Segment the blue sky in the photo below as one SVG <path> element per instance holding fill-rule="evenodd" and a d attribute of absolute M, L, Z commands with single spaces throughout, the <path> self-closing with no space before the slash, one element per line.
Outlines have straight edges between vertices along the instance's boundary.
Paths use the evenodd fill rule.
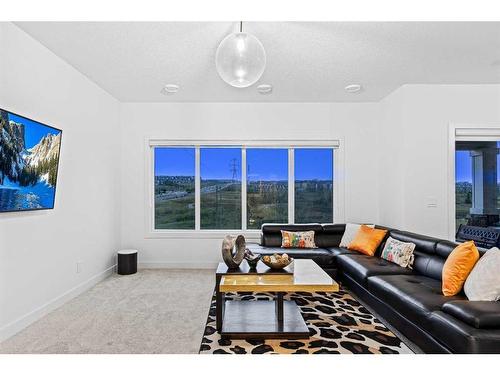
<path fill-rule="evenodd" d="M 247 149 L 246 153 L 247 161 L 247 179 L 250 181 L 273 180 L 288 180 L 288 149 Z"/>
<path fill-rule="evenodd" d="M 60 133 L 60 131 L 23 117 L 8 113 L 9 120 L 25 125 L 25 147 L 28 149 L 34 146 L 39 143 L 40 139 L 48 134 L 56 134 Z"/>
<path fill-rule="evenodd" d="M 455 177 L 457 182 L 472 182 L 472 170 L 470 158 L 469 151 L 456 151 L 455 161 L 456 169 Z"/>
<path fill-rule="evenodd" d="M 455 155 L 455 163 L 456 167 L 455 176 L 457 182 L 472 182 L 472 167 L 470 158 L 469 151 L 456 151 Z M 500 184 L 500 155 L 497 155 L 497 180 Z M 499 147 L 500 146 L 500 142 L 498 142 Z"/>
<path fill-rule="evenodd" d="M 200 161 L 201 179 L 232 179 L 233 174 L 232 171 L 233 160 L 236 167 L 236 179 L 241 181 L 241 149 L 235 148 L 201 148 L 200 153 Z"/>
<path fill-rule="evenodd" d="M 247 177 L 249 181 L 272 180 L 288 180 L 288 149 L 262 149 L 249 148 L 247 152 Z M 237 170 L 236 177 L 241 181 L 241 148 L 201 148 L 200 153 L 201 179 L 232 179 L 231 163 L 235 160 Z M 333 149 L 295 149 L 295 175 L 298 180 L 312 179 L 331 180 L 333 172 Z M 156 148 L 155 153 L 155 175 L 184 176 L 194 176 L 195 162 L 195 148 Z"/>
<path fill-rule="evenodd" d="M 195 170 L 195 148 L 155 148 L 155 176 L 194 176 Z"/>
<path fill-rule="evenodd" d="M 323 180 L 332 180 L 333 174 L 333 149 L 296 149 L 294 153 L 295 172 L 295 180 L 310 180 L 314 179 Z"/>

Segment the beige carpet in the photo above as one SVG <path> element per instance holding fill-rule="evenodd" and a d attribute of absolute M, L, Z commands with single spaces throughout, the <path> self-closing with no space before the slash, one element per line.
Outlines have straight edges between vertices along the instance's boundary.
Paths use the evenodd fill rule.
<path fill-rule="evenodd" d="M 113 275 L 33 324 L 14 336 L 0 344 L 0 353 L 198 353 L 215 282 L 214 270 L 140 270 L 137 274 L 126 276 Z"/>

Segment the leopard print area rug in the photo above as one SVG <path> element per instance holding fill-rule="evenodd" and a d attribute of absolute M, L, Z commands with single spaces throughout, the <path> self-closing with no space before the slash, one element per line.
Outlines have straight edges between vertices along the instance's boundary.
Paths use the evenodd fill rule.
<path fill-rule="evenodd" d="M 311 334 L 310 339 L 292 340 L 260 339 L 234 340 L 222 339 L 215 329 L 215 292 L 212 300 L 206 325 L 200 348 L 200 354 L 342 354 L 347 353 L 386 354 L 413 353 L 410 349 L 363 306 L 344 290 L 334 293 L 289 293 L 284 299 L 290 299 L 295 301 L 299 307 Z M 226 293 L 226 300 L 272 300 L 274 295 L 267 293 Z"/>

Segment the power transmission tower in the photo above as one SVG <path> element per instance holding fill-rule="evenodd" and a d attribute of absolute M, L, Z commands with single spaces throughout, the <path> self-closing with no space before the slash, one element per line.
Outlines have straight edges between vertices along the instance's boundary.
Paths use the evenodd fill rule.
<path fill-rule="evenodd" d="M 215 187 L 215 205 L 216 213 L 215 211 L 216 222 L 216 226 L 217 228 L 220 227 L 221 211 L 222 208 L 220 202 L 219 187 L 217 184 Z"/>
<path fill-rule="evenodd" d="M 230 171 L 232 174 L 232 180 L 234 183 L 237 177 L 238 167 L 238 163 L 236 158 L 232 158 L 230 164 Z"/>

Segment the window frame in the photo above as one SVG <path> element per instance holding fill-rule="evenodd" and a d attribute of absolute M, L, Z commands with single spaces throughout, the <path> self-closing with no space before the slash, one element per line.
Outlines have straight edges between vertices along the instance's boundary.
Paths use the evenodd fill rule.
<path fill-rule="evenodd" d="M 155 229 L 156 219 L 156 215 L 155 198 L 154 200 L 155 194 L 155 185 L 154 183 L 156 175 L 155 174 L 155 168 L 156 164 L 155 161 L 154 148 L 152 148 L 151 154 L 152 176 L 153 183 L 152 184 L 152 195 L 153 199 L 152 204 L 152 228 L 156 230 L 170 230 L 168 229 Z M 196 186 L 197 182 L 196 173 L 197 175 L 196 167 L 198 164 L 196 161 L 197 157 L 197 153 L 200 151 L 195 148 L 190 146 L 177 146 L 171 148 L 184 149 L 189 149 L 194 151 L 194 170 L 193 168 L 195 191 L 195 202 L 194 200 L 195 206 L 195 230 L 196 228 L 196 203 L 197 205 L 196 196 L 196 192 L 197 188 Z M 177 230 L 181 231 L 190 230 L 192 231 L 194 229 L 190 229 L 184 228 L 186 229 L 177 228 L 179 229 L 169 229 L 172 230 Z"/>
<path fill-rule="evenodd" d="M 292 220 L 294 224 L 296 219 L 295 214 L 295 208 L 296 204 L 295 200 L 296 196 L 295 181 L 296 183 L 295 168 L 295 151 L 292 152 L 293 165 L 291 170 L 292 176 L 294 183 L 292 192 L 289 191 L 289 200 L 291 196 L 292 201 L 293 199 L 292 206 L 292 210 L 291 217 L 289 213 L 289 221 Z M 332 165 L 333 195 L 335 195 L 335 183 L 336 177 L 335 175 L 336 169 L 335 169 L 336 149 L 324 147 L 324 149 L 332 150 L 332 155 L 333 161 Z M 332 203 L 333 207 L 332 212 L 332 219 L 335 223 L 335 196 L 332 196 Z M 301 147 L 298 149 L 306 149 L 304 150 L 313 149 L 318 149 L 315 147 L 313 148 Z M 303 223 L 298 223 L 301 224 Z"/>
<path fill-rule="evenodd" d="M 288 149 L 288 222 L 294 223 L 294 195 L 295 189 L 294 166 L 294 149 L 301 148 L 326 148 L 333 149 L 333 220 L 337 222 L 344 222 L 344 180 L 343 176 L 344 158 L 342 145 L 344 141 L 340 139 L 320 140 L 288 140 L 284 141 L 272 140 L 191 140 L 185 139 L 169 140 L 158 138 L 145 138 L 145 224 L 145 238 L 196 238 L 219 239 L 226 234 L 243 234 L 247 239 L 256 240 L 260 235 L 260 229 L 247 229 L 247 185 L 246 152 L 247 148 L 280 148 Z M 155 229 L 154 224 L 154 150 L 158 147 L 175 147 L 182 148 L 191 147 L 195 149 L 195 229 Z M 241 163 L 242 207 L 241 211 L 242 219 L 242 228 L 234 230 L 218 229 L 200 229 L 201 219 L 200 190 L 201 186 L 200 155 L 200 148 L 242 148 Z"/>
<path fill-rule="evenodd" d="M 254 150 L 257 149 L 279 149 L 287 151 L 287 190 L 288 188 L 287 195 L 288 195 L 287 200 L 288 205 L 287 214 L 287 222 L 292 223 L 290 216 L 290 211 L 293 211 L 294 203 L 293 201 L 290 201 L 290 187 L 294 188 L 292 187 L 295 185 L 291 185 L 290 174 L 294 171 L 290 172 L 290 165 L 294 163 L 290 158 L 291 152 L 293 157 L 293 152 L 290 151 L 294 149 L 290 147 L 276 146 L 271 146 L 267 147 L 259 146 L 246 146 L 242 148 L 242 152 L 245 156 L 245 164 L 242 163 L 242 170 L 245 169 L 245 180 L 241 182 L 245 184 L 245 192 L 244 197 L 242 196 L 242 204 L 245 208 L 245 216 L 242 216 L 242 230 L 246 231 L 251 233 L 256 231 L 260 233 L 260 230 L 256 229 L 247 229 L 248 219 L 247 191 L 248 182 L 247 175 L 247 150 L 250 149 Z"/>
<path fill-rule="evenodd" d="M 448 149 L 448 205 L 447 209 L 448 215 L 448 239 L 454 242 L 457 229 L 456 226 L 456 200 L 455 161 L 456 141 L 500 141 L 500 124 L 478 124 L 456 123 L 450 123 L 449 125 L 448 140 L 449 138 Z"/>
<path fill-rule="evenodd" d="M 201 149 L 213 148 L 211 149 L 232 148 L 241 149 L 241 146 L 231 145 L 230 146 L 212 145 L 208 146 L 202 145 L 195 148 L 198 150 L 199 156 L 195 161 L 198 166 L 199 171 L 198 178 L 196 176 L 196 169 L 195 172 L 195 179 L 198 179 L 199 179 L 200 189 L 196 190 L 197 194 L 195 196 L 195 204 L 198 204 L 200 206 L 197 211 L 195 209 L 195 223 L 196 229 L 201 232 L 212 231 L 218 231 L 222 232 L 226 231 L 231 232 L 242 230 L 240 229 L 202 229 L 201 226 Z M 243 186 L 246 182 L 242 179 L 244 175 L 246 179 L 246 168 L 242 168 L 246 163 L 246 159 L 244 165 L 243 160 L 243 155 L 244 153 L 242 149 L 240 162 L 241 162 L 241 185 L 242 202 L 243 200 L 243 190 L 246 194 L 246 185 L 244 189 Z M 243 212 L 241 212 L 241 216 L 242 228 L 244 219 Z M 240 208 L 243 210 L 243 207 Z"/>

